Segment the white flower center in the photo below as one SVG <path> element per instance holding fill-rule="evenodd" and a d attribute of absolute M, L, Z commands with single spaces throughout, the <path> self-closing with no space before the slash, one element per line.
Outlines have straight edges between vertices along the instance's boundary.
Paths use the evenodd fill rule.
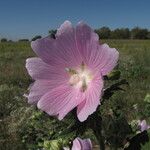
<path fill-rule="evenodd" d="M 88 88 L 88 86 L 92 79 L 92 75 L 90 71 L 90 69 L 89 71 L 83 63 L 82 63 L 80 67 L 77 69 L 72 69 L 66 68 L 66 70 L 69 74 L 70 75 L 69 84 L 74 87 L 77 88 L 81 89 L 82 93 L 83 92 Z"/>
<path fill-rule="evenodd" d="M 73 85 L 77 84 L 80 80 L 80 76 L 78 74 L 74 74 L 72 75 L 71 76 L 69 82 L 72 86 Z"/>

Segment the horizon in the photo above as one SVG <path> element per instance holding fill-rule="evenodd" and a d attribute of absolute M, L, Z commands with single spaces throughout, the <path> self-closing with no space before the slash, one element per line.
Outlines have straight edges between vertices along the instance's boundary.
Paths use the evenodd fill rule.
<path fill-rule="evenodd" d="M 52 29 L 57 29 L 66 19 L 72 22 L 74 26 L 81 20 L 86 23 L 94 29 L 100 28 L 104 26 L 108 27 L 112 30 L 118 28 L 127 28 L 131 29 L 137 26 L 141 28 L 145 28 L 150 29 L 150 16 L 149 18 L 150 11 L 149 7 L 150 1 L 146 0 L 141 1 L 131 0 L 122 1 L 116 0 L 117 1 L 109 0 L 100 0 L 102 1 L 96 0 L 92 1 L 88 0 L 84 1 L 76 0 L 77 1 L 69 0 L 61 1 L 57 0 L 47 1 L 49 0 L 42 1 L 38 0 L 28 1 L 30 0 L 25 1 L 13 0 L 15 1 L 6 0 L 1 2 L 0 9 L 0 19 L 1 17 L 0 25 L 1 23 L 0 30 L 0 38 L 6 38 L 9 40 L 30 39 L 37 35 L 41 35 L 43 37 L 48 35 L 48 31 Z"/>
<path fill-rule="evenodd" d="M 51 29 L 47 32 L 48 33 L 43 36 L 39 34 L 40 35 L 35 35 L 29 38 L 28 37 L 24 38 L 19 38 L 14 40 L 5 38 L 6 37 L 0 37 L 0 41 L 2 39 L 6 39 L 9 43 L 9 41 L 14 42 L 20 41 L 24 41 L 29 40 L 27 41 L 32 41 L 32 39 L 38 36 L 41 36 L 41 38 L 51 35 L 49 33 L 50 30 L 54 30 L 53 31 L 58 29 Z M 112 32 L 117 29 L 129 29 L 130 33 L 131 31 L 131 30 L 135 28 L 144 29 L 148 30 L 149 33 L 150 31 L 148 28 L 142 28 L 138 26 L 136 26 L 132 28 L 120 27 L 122 28 L 116 28 L 112 29 L 107 26 L 101 26 L 103 27 L 93 29 L 93 30 L 97 30 L 103 28 L 104 27 L 108 27 L 110 30 Z M 132 39 L 135 40 L 144 40 L 141 38 L 134 38 L 136 39 Z M 131 39 L 131 38 L 132 37 L 123 39 L 121 40 Z M 113 39 L 111 38 L 105 38 L 108 39 Z"/>

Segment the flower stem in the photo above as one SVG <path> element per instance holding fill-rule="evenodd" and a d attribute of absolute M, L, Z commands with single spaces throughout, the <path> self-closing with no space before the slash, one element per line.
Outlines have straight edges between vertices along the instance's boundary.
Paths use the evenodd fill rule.
<path fill-rule="evenodd" d="M 97 113 L 95 113 L 92 115 L 90 121 L 89 119 L 90 123 L 89 121 L 90 125 L 91 130 L 92 129 L 95 136 L 100 146 L 100 150 L 105 150 L 105 146 L 104 141 L 102 134 L 102 119 L 100 115 L 96 112 Z"/>
<path fill-rule="evenodd" d="M 105 146 L 103 138 L 101 134 L 101 130 L 99 133 L 97 130 L 93 130 L 94 134 L 97 139 L 97 141 L 98 141 L 100 146 L 100 150 L 105 150 Z"/>

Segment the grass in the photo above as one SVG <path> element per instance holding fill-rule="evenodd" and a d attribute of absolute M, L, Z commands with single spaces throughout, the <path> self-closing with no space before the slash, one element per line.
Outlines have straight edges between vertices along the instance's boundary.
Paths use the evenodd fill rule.
<path fill-rule="evenodd" d="M 126 89 L 127 91 L 123 94 L 125 95 L 120 95 L 120 99 L 123 96 L 124 101 L 127 106 L 124 108 L 126 109 L 136 103 L 140 103 L 141 104 L 145 96 L 150 90 L 150 85 L 149 87 L 150 79 L 150 65 L 149 67 L 150 61 L 150 41 L 148 40 L 109 40 L 105 42 L 108 42 L 112 48 L 113 47 L 114 47 L 118 49 L 120 53 L 119 67 L 120 71 L 121 69 L 122 77 L 128 80 L 130 86 Z"/>
<path fill-rule="evenodd" d="M 25 68 L 25 62 L 26 58 L 30 57 L 35 56 L 30 47 L 30 43 L 26 42 L 15 42 L 17 43 L 9 42 L 4 43 L 0 43 L 0 148 L 6 150 L 12 149 L 14 150 L 23 149 L 24 145 L 21 142 L 21 138 L 18 133 L 20 129 L 19 126 L 23 124 L 22 119 L 24 115 L 29 107 L 24 97 L 22 96 L 26 91 L 31 81 L 29 77 Z M 126 90 L 126 92 L 118 93 L 117 96 L 117 100 L 122 104 L 122 108 L 126 114 L 129 119 L 132 119 L 136 117 L 132 110 L 133 110 L 133 104 L 137 103 L 141 106 L 145 96 L 150 90 L 150 59 L 150 40 L 107 40 L 102 42 L 108 43 L 111 47 L 115 47 L 120 52 L 119 68 L 122 74 L 122 78 L 126 78 L 129 82 L 130 86 Z M 144 149 L 145 150 L 150 149 L 150 144 Z"/>

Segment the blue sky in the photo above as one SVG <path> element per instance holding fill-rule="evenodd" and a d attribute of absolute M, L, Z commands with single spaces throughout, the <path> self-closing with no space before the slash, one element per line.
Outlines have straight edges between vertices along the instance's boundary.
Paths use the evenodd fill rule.
<path fill-rule="evenodd" d="M 108 26 L 112 29 L 119 27 L 127 27 L 131 28 L 135 26 L 139 26 L 145 28 L 150 28 L 150 0 L 0 0 L 0 38 L 4 37 L 15 40 L 21 38 L 30 38 L 38 34 L 43 36 L 47 35 L 49 29 L 58 28 L 61 23 L 66 20 L 70 20 L 74 25 L 81 20 L 89 24 L 92 28 L 96 28 L 104 26 Z"/>

